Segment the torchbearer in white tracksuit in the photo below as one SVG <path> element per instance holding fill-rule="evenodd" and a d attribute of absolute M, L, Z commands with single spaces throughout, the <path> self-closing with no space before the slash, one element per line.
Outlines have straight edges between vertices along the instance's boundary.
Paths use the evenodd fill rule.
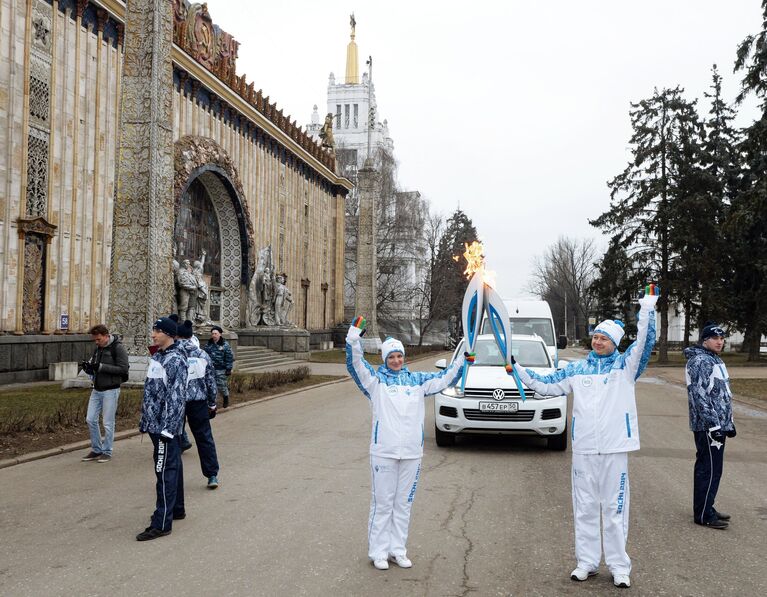
<path fill-rule="evenodd" d="M 411 508 L 419 479 L 424 437 L 425 396 L 437 393 L 458 382 L 466 359 L 461 355 L 444 371 L 437 373 L 411 372 L 404 366 L 404 347 L 400 341 L 388 337 L 382 344 L 382 356 L 384 363 L 376 369 L 364 359 L 360 338 L 365 326 L 365 318 L 358 317 L 349 329 L 346 338 L 346 362 L 349 373 L 365 396 L 370 400 L 372 411 L 370 458 L 372 485 L 368 535 L 369 547 L 368 556 L 377 569 L 386 570 L 390 558 L 402 568 L 413 566 L 406 553 L 406 546 Z"/>
<path fill-rule="evenodd" d="M 635 382 L 647 366 L 656 336 L 655 320 L 656 286 L 650 285 L 640 301 L 637 338 L 622 355 L 617 348 L 624 334 L 622 322 L 607 320 L 598 325 L 593 335 L 592 350 L 586 358 L 572 363 L 550 375 L 542 376 L 514 365 L 523 383 L 539 394 L 550 395 L 573 394 L 573 414 L 571 424 L 572 452 L 572 489 L 577 567 L 571 572 L 571 579 L 581 581 L 597 573 L 604 545 L 605 562 L 612 574 L 614 584 L 622 589 L 630 586 L 631 561 L 626 551 L 629 515 L 629 485 L 627 453 L 640 448 L 635 392 Z M 602 518 L 602 530 L 600 543 L 600 511 Z"/>

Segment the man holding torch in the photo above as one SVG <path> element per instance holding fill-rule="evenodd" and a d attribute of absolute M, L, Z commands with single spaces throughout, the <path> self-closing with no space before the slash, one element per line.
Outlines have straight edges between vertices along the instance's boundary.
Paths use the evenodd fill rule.
<path fill-rule="evenodd" d="M 640 448 L 637 412 L 635 398 L 635 383 L 647 366 L 656 336 L 655 307 L 660 289 L 650 283 L 639 303 L 637 340 L 622 353 L 617 349 L 624 334 L 622 321 L 605 320 L 598 325 L 592 337 L 592 350 L 586 358 L 572 363 L 550 375 L 542 376 L 513 364 L 514 370 L 526 386 L 543 395 L 573 394 L 573 416 L 571 424 L 572 452 L 572 492 L 575 533 L 576 568 L 570 574 L 573 580 L 584 581 L 598 572 L 603 544 L 606 564 L 612 573 L 614 585 L 625 589 L 630 586 L 631 561 L 626 552 L 629 514 L 629 486 L 627 453 Z M 600 542 L 600 511 L 603 524 Z"/>

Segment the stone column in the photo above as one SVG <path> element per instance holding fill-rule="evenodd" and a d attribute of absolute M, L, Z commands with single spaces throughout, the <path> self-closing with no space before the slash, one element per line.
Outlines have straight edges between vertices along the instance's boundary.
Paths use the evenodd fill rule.
<path fill-rule="evenodd" d="M 359 210 L 359 219 L 357 245 L 355 315 L 363 315 L 367 320 L 367 333 L 362 337 L 364 352 L 376 352 L 380 350 L 381 342 L 378 331 L 376 306 L 377 286 L 376 277 L 377 267 L 376 250 L 377 232 L 376 209 L 376 198 L 379 187 L 379 174 L 373 167 L 369 157 L 358 171 Z"/>
<path fill-rule="evenodd" d="M 111 331 L 123 335 L 124 343 L 131 357 L 131 379 L 141 378 L 148 359 L 147 347 L 152 324 L 157 318 L 170 312 L 174 290 L 172 270 L 172 237 L 175 218 L 173 189 L 172 68 L 172 3 L 167 0 L 127 0 L 125 12 L 125 36 L 121 94 L 120 138 L 114 220 L 108 325 Z"/>

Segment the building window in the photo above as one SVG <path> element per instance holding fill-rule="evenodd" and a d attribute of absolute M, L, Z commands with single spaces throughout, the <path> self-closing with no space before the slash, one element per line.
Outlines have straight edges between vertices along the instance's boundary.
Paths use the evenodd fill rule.
<path fill-rule="evenodd" d="M 348 104 L 344 105 L 344 128 L 349 128 L 350 120 L 350 106 L 351 105 Z"/>
<path fill-rule="evenodd" d="M 341 127 L 341 123 L 342 113 L 341 111 L 342 107 L 339 103 L 336 106 L 336 129 L 340 129 Z"/>
<path fill-rule="evenodd" d="M 359 116 L 359 105 L 354 103 L 353 108 L 353 126 L 355 129 L 358 128 Z"/>

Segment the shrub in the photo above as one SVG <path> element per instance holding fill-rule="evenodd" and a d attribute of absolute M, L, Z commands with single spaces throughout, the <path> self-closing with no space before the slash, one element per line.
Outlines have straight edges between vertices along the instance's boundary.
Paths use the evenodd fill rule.
<path fill-rule="evenodd" d="M 262 373 L 240 374 L 236 373 L 231 376 L 230 381 L 230 391 L 234 393 L 244 393 L 250 391 L 256 391 L 268 389 L 277 386 L 297 382 L 309 377 L 311 373 L 310 367 L 302 366 L 286 370 L 271 371 Z"/>

